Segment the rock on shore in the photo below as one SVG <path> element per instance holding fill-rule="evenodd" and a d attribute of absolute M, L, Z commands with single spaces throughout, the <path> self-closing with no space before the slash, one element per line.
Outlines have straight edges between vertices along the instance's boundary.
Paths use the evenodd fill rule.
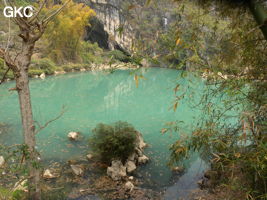
<path fill-rule="evenodd" d="M 129 156 L 125 163 L 125 165 L 123 165 L 122 161 L 118 160 L 113 160 L 111 166 L 107 168 L 107 175 L 109 176 L 115 181 L 121 180 L 123 177 L 127 176 L 127 173 L 131 173 L 135 170 L 136 170 L 138 165 L 147 163 L 149 160 L 149 158 L 145 155 L 144 154 L 144 148 L 147 147 L 147 144 L 145 143 L 141 133 L 137 132 L 136 131 L 137 141 L 136 139 L 135 149 L 134 153 Z"/>

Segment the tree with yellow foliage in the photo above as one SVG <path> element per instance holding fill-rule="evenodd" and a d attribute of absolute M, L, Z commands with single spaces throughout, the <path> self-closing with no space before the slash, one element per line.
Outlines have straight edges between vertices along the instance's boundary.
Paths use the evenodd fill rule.
<path fill-rule="evenodd" d="M 81 50 L 82 38 L 84 35 L 85 27 L 89 25 L 89 18 L 95 16 L 95 12 L 89 7 L 84 4 L 80 3 L 80 4 L 70 1 L 62 12 L 62 14 L 57 16 L 50 24 L 45 33 L 44 38 L 47 43 L 46 54 L 52 59 L 56 62 L 61 64 L 67 61 L 79 61 L 80 57 L 79 55 Z M 55 5 L 52 7 L 58 7 L 61 5 Z"/>

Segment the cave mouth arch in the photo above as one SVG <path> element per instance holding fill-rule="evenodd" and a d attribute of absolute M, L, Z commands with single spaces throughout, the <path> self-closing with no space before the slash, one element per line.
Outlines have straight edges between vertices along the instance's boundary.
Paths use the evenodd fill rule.
<path fill-rule="evenodd" d="M 92 17 L 89 22 L 90 24 L 91 25 L 86 27 L 84 40 L 86 41 L 90 41 L 94 43 L 96 42 L 100 48 L 106 49 L 110 49 L 109 44 L 109 35 L 104 29 L 104 24 L 96 17 Z"/>

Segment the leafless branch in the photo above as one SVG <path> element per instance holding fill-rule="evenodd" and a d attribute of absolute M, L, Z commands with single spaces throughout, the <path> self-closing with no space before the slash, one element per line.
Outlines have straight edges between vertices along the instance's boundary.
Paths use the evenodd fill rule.
<path fill-rule="evenodd" d="M 14 60 L 10 57 L 10 55 L 8 51 L 6 53 L 5 50 L 6 49 L 0 48 L 0 58 L 4 59 L 4 60 L 8 67 L 12 69 L 15 73 L 16 71 L 17 73 L 18 69 L 15 63 L 14 64 Z"/>
<path fill-rule="evenodd" d="M 39 128 L 36 132 L 35 130 L 35 134 L 39 133 L 39 132 L 45 128 L 51 123 L 57 120 L 62 116 L 63 116 L 63 115 L 66 111 L 65 107 L 63 105 L 62 110 L 58 116 L 53 119 L 52 119 L 48 121 L 42 126 L 36 121 L 34 122 L 38 124 Z"/>
<path fill-rule="evenodd" d="M 70 0 L 67 1 L 59 8 L 49 16 L 45 19 L 42 21 L 45 25 L 46 24 L 54 17 L 70 2 Z"/>
<path fill-rule="evenodd" d="M 41 11 L 46 3 L 47 3 L 47 0 L 44 0 L 43 2 L 36 13 L 29 21 L 29 23 L 33 22 L 36 18 L 37 19 L 38 16 Z"/>

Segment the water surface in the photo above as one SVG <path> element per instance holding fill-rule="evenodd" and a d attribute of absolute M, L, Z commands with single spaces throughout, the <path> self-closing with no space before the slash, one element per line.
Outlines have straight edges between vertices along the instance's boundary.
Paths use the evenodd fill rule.
<path fill-rule="evenodd" d="M 176 70 L 156 68 L 142 69 L 137 73 L 143 73 L 144 79 L 140 79 L 137 88 L 131 71 L 125 70 L 124 71 L 118 70 L 113 73 L 101 72 L 72 73 L 59 76 L 52 76 L 42 80 L 31 79 L 30 84 L 34 120 L 43 125 L 46 121 L 55 118 L 60 112 L 63 105 L 67 110 L 61 118 L 52 123 L 37 135 L 37 146 L 44 160 L 56 160 L 65 161 L 81 155 L 85 155 L 89 150 L 87 143 L 89 137 L 92 133 L 92 129 L 99 123 L 112 123 L 120 120 L 129 122 L 138 130 L 143 134 L 145 141 L 151 146 L 146 149 L 146 154 L 151 158 L 151 162 L 143 167 L 139 168 L 135 175 L 143 178 L 145 180 L 147 187 L 157 187 L 162 188 L 182 184 L 177 182 L 177 179 L 166 165 L 169 158 L 169 145 L 173 143 L 181 134 L 188 134 L 192 130 L 196 123 L 196 118 L 201 114 L 199 110 L 190 106 L 199 100 L 199 95 L 204 87 L 202 81 L 190 75 L 184 78 L 181 77 L 181 72 Z M 14 86 L 14 81 L 0 86 L 0 122 L 9 125 L 9 132 L 0 134 L 0 139 L 1 143 L 9 144 L 20 143 L 22 139 L 20 116 L 17 93 L 6 90 Z M 196 156 L 186 162 L 188 166 L 192 166 L 184 176 L 183 185 L 191 183 L 192 179 L 201 173 L 206 166 L 204 165 L 199 165 L 200 159 Z M 161 130 L 168 121 L 183 121 L 181 130 L 177 133 L 161 135 Z M 68 140 L 67 135 L 71 131 L 80 131 L 84 137 L 83 142 L 74 144 Z M 173 109 L 173 103 L 175 99 L 174 89 L 178 82 L 181 86 L 178 94 L 185 94 L 185 98 L 179 102 L 176 112 Z M 166 195 L 166 199 L 171 199 L 172 188 L 165 188 L 170 192 Z M 190 86 L 187 90 L 183 88 Z"/>

